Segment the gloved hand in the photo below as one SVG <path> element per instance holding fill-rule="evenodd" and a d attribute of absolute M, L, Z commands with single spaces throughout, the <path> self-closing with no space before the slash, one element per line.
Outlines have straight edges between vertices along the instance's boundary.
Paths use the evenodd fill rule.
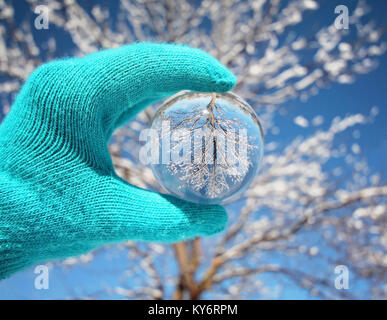
<path fill-rule="evenodd" d="M 219 62 L 201 50 L 179 45 L 140 43 L 95 53 L 85 57 L 55 61 L 41 66 L 33 72 L 17 97 L 11 111 L 0 126 L 0 280 L 16 271 L 43 260 L 78 255 L 101 245 L 130 239 L 136 240 L 172 242 L 194 237 L 210 235 L 222 231 L 225 227 L 228 218 L 222 206 L 199 205 L 183 201 L 170 196 L 149 192 L 133 186 L 122 180 L 115 174 L 107 144 L 113 130 L 151 103 L 183 89 L 222 92 L 230 90 L 235 85 L 235 77 Z"/>

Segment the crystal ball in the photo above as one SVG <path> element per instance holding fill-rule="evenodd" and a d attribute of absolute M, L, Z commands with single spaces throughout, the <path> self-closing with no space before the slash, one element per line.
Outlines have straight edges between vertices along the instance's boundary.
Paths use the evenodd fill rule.
<path fill-rule="evenodd" d="M 153 117 L 150 130 L 153 134 L 151 169 L 159 183 L 171 194 L 179 198 L 192 202 L 204 204 L 225 204 L 237 199 L 248 187 L 257 173 L 263 156 L 263 133 L 258 117 L 248 103 L 234 93 L 207 93 L 183 91 L 176 94 L 164 102 Z"/>

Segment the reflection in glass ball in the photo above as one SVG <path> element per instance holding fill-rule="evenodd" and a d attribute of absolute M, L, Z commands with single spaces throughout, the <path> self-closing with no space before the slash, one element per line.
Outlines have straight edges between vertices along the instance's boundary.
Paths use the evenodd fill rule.
<path fill-rule="evenodd" d="M 156 161 L 152 161 L 151 167 L 156 178 L 162 186 L 174 196 L 188 201 L 205 204 L 225 203 L 236 199 L 242 192 L 246 190 L 256 174 L 263 155 L 263 135 L 259 121 L 254 111 L 244 100 L 232 93 L 203 93 L 184 91 L 175 95 L 166 101 L 157 112 L 152 121 L 151 130 L 157 133 L 158 140 L 152 147 L 157 154 Z"/>

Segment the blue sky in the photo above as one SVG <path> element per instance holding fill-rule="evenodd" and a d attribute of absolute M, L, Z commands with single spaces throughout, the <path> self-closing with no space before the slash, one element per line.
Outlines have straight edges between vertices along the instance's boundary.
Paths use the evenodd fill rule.
<path fill-rule="evenodd" d="M 309 120 L 318 115 L 324 116 L 325 120 L 323 127 L 328 127 L 332 119 L 337 116 L 343 117 L 348 114 L 358 113 L 369 114 L 372 107 L 377 106 L 380 112 L 373 123 L 359 126 L 360 136 L 356 141 L 362 149 L 362 157 L 366 157 L 372 171 L 382 172 L 383 180 L 386 181 L 387 136 L 386 124 L 387 118 L 386 100 L 387 96 L 387 54 L 379 59 L 380 66 L 370 73 L 358 77 L 356 82 L 348 85 L 336 84 L 320 91 L 318 95 L 311 97 L 307 102 L 303 103 L 298 100 L 292 100 L 282 106 L 288 111 L 277 123 L 281 130 L 279 135 L 268 137 L 276 140 L 283 147 L 297 136 L 311 134 L 315 129 L 310 127 L 303 128 L 294 124 L 293 120 L 296 116 L 301 115 Z M 97 292 L 104 287 L 111 287 L 118 284 L 118 274 L 125 268 L 131 266 L 127 258 L 121 253 L 114 249 L 107 253 L 99 256 L 89 265 L 78 267 L 68 272 L 56 267 L 50 273 L 50 290 L 34 290 L 34 267 L 18 273 L 9 278 L 0 282 L 0 299 L 61 299 L 70 297 L 81 297 L 88 293 Z M 371 17 L 385 25 L 385 14 L 387 7 L 387 2 L 383 0 L 373 0 Z M 289 285 L 282 293 L 281 298 L 310 298 L 304 291 Z M 330 14 L 338 1 L 324 2 L 321 10 L 322 19 Z M 270 286 L 274 286 L 276 282 L 271 276 L 264 276 Z M 343 136 L 343 141 L 348 143 L 355 139 L 349 134 Z"/>

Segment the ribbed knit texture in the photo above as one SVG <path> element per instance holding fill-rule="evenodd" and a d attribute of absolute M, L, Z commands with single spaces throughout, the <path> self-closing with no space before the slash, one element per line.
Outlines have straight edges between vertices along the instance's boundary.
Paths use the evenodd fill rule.
<path fill-rule="evenodd" d="M 235 77 L 218 61 L 202 51 L 180 45 L 141 43 L 95 53 L 85 57 L 55 61 L 41 66 L 33 72 L 19 94 L 9 114 L 0 126 L 0 279 L 39 261 L 81 254 L 101 245 L 130 239 L 163 242 L 172 242 L 197 236 L 211 235 L 224 229 L 228 218 L 222 206 L 202 206 L 186 202 L 172 197 L 143 190 L 126 183 L 115 174 L 107 144 L 113 131 L 150 103 L 184 89 L 221 92 L 230 90 L 235 85 Z"/>

